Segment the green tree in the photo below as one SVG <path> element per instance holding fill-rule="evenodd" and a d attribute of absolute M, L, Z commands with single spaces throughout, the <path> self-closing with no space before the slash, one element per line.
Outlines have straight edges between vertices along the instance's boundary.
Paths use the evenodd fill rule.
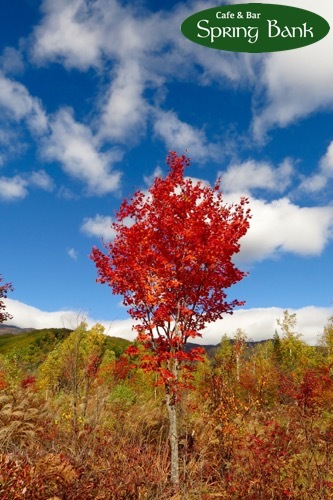
<path fill-rule="evenodd" d="M 219 346 L 214 354 L 212 362 L 212 368 L 215 372 L 219 371 L 226 372 L 230 371 L 230 369 L 233 363 L 233 349 L 231 341 L 229 337 L 225 333 L 222 338 Z"/>
<path fill-rule="evenodd" d="M 283 314 L 283 318 L 276 320 L 281 334 L 279 347 L 280 357 L 282 366 L 290 371 L 298 372 L 302 369 L 312 365 L 315 361 L 314 354 L 315 356 L 315 351 L 307 344 L 302 339 L 301 341 L 302 334 L 296 331 L 297 319 L 296 313 L 290 314 L 288 310 L 285 310 Z M 278 344 L 276 336 L 276 347 Z"/>
<path fill-rule="evenodd" d="M 88 331 L 86 323 L 81 323 L 69 336 L 50 353 L 45 361 L 39 368 L 39 386 L 43 388 L 47 391 L 56 392 L 62 390 L 70 394 L 72 398 L 72 406 L 73 428 L 76 433 L 78 426 L 78 422 L 79 416 L 83 418 L 86 416 L 90 392 L 93 382 L 96 378 L 99 366 L 100 366 L 105 352 L 105 345 L 106 337 L 103 333 L 105 328 L 101 325 L 97 324 Z M 81 403 L 82 410 L 79 413 L 79 403 Z"/>
<path fill-rule="evenodd" d="M 328 363 L 333 363 L 333 316 L 331 317 L 330 317 L 325 327 L 324 326 L 324 331 L 322 335 L 319 340 L 319 344 L 324 350 L 324 354 L 326 359 Z"/>
<path fill-rule="evenodd" d="M 233 348 L 233 352 L 235 357 L 236 369 L 236 379 L 238 383 L 240 380 L 241 358 L 246 348 L 246 340 L 247 338 L 245 333 L 242 329 L 238 328 L 234 336 Z"/>
<path fill-rule="evenodd" d="M 281 343 L 281 340 L 279 335 L 277 331 L 275 331 L 273 338 L 273 354 L 274 362 L 278 364 L 281 364 L 282 360 Z"/>

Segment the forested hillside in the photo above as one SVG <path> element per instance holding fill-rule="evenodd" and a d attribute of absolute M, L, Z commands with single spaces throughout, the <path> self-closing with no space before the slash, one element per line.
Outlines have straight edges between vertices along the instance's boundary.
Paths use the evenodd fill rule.
<path fill-rule="evenodd" d="M 281 325 L 281 333 L 272 339 L 249 348 L 245 333 L 238 329 L 232 341 L 225 336 L 213 355 L 198 363 L 191 388 L 184 389 L 179 407 L 180 436 L 179 441 L 180 484 L 177 492 L 170 484 L 170 459 L 167 416 L 165 410 L 163 389 L 157 384 L 156 374 L 146 373 L 142 366 L 140 348 L 132 357 L 125 352 L 130 342 L 105 336 L 101 325 L 89 329 L 83 324 L 73 331 L 62 329 L 37 330 L 13 336 L 0 336 L 0 497 L 4 499 L 172 499 L 222 498 L 229 499 L 316 499 L 331 498 L 333 494 L 333 373 L 333 318 L 329 321 L 316 349 L 308 346 L 297 332 L 295 316 L 286 312 Z"/>
<path fill-rule="evenodd" d="M 0 354 L 13 355 L 20 358 L 20 360 L 28 365 L 35 364 L 37 367 L 55 347 L 66 339 L 73 330 L 65 328 L 26 329 L 15 328 L 15 333 L 2 333 L 2 329 L 5 330 L 5 325 L 0 325 L 0 350 Z M 131 342 L 124 339 L 105 335 L 105 340 L 107 349 L 113 350 L 118 358 L 126 349 Z"/>

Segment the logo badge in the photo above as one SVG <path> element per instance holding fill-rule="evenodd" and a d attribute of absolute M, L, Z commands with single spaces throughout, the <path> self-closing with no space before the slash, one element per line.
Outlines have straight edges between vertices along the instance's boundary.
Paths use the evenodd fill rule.
<path fill-rule="evenodd" d="M 256 53 L 282 51 L 300 48 L 317 42 L 326 36 L 330 29 L 328 22 L 319 15 L 303 9 L 282 5 L 254 3 L 216 7 L 201 11 L 190 16 L 181 24 L 181 31 L 186 38 L 193 42 L 207 47 L 226 51 Z"/>

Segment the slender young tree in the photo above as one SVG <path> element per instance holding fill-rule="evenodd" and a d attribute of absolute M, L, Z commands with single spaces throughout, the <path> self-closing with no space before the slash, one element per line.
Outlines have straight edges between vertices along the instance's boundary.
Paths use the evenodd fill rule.
<path fill-rule="evenodd" d="M 323 333 L 319 339 L 319 345 L 324 348 L 325 356 L 327 360 L 328 361 L 332 363 L 333 361 L 333 316 L 328 319 L 328 320 Z"/>
<path fill-rule="evenodd" d="M 9 313 L 5 311 L 5 305 L 2 299 L 7 297 L 7 295 L 9 291 L 13 291 L 13 287 L 11 283 L 5 283 L 1 285 L 1 284 L 4 280 L 1 274 L 0 276 L 0 323 L 2 323 L 9 319 L 13 318 L 12 317 Z"/>
<path fill-rule="evenodd" d="M 182 388 L 189 387 L 195 362 L 202 359 L 202 349 L 198 348 L 186 352 L 185 347 L 188 340 L 199 336 L 206 325 L 221 318 L 243 303 L 236 300 L 228 302 L 225 290 L 242 279 L 245 274 L 236 267 L 231 258 L 240 250 L 239 239 L 246 234 L 249 225 L 250 213 L 247 199 L 243 197 L 237 205 L 224 204 L 218 181 L 213 188 L 184 177 L 184 170 L 189 164 L 189 159 L 171 152 L 167 159 L 169 170 L 166 178 L 156 178 L 148 193 L 136 192 L 130 200 L 124 200 L 116 216 L 116 221 L 112 226 L 115 233 L 114 241 L 104 244 L 106 252 L 93 248 L 91 257 L 97 268 L 99 282 L 111 286 L 113 293 L 122 295 L 124 304 L 135 323 L 139 342 L 144 346 L 146 354 L 141 358 L 144 368 L 155 371 L 166 390 L 166 405 L 169 418 L 171 457 L 171 482 L 176 485 L 179 481 L 177 415 L 177 404 L 180 400 Z M 137 353 L 137 349 L 132 347 L 132 354 Z"/>

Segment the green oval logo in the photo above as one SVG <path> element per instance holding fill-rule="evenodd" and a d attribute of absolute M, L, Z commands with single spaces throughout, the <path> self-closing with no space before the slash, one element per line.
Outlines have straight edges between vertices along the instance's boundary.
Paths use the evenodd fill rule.
<path fill-rule="evenodd" d="M 187 18 L 181 25 L 181 31 L 186 38 L 198 44 L 215 49 L 228 51 L 253 53 L 283 51 L 303 47 L 317 42 L 326 36 L 330 29 L 328 22 L 319 15 L 303 9 L 282 5 L 254 3 L 231 5 L 211 8 L 194 14 Z"/>

